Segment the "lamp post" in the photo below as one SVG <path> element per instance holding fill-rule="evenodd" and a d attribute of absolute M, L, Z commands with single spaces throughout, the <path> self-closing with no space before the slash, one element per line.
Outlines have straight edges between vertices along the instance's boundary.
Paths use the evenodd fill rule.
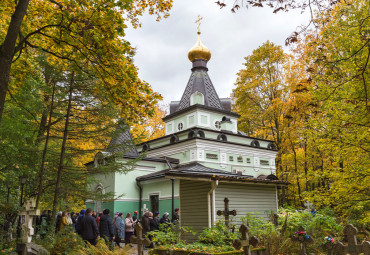
<path fill-rule="evenodd" d="M 23 190 L 24 186 L 27 181 L 27 177 L 23 175 L 23 176 L 20 177 L 21 187 L 21 191 L 20 202 L 20 206 L 24 205 L 23 204 Z"/>

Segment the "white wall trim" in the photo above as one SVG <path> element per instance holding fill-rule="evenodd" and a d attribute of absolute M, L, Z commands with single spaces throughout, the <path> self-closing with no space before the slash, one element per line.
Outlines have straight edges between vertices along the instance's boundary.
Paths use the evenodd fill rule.
<path fill-rule="evenodd" d="M 193 127 L 197 125 L 197 118 L 196 113 L 190 113 L 192 114 L 188 114 L 187 117 L 187 128 L 189 128 Z M 192 117 L 192 115 L 194 119 L 194 123 L 192 124 L 190 124 L 190 117 Z"/>
<path fill-rule="evenodd" d="M 200 126 L 206 127 L 210 127 L 210 114 L 208 113 L 202 112 L 198 112 L 198 121 L 197 125 Z M 207 122 L 206 124 L 202 124 L 201 121 L 201 116 L 206 116 L 207 118 Z"/>
<path fill-rule="evenodd" d="M 166 123 L 165 127 L 166 131 L 165 129 L 165 134 L 168 135 L 174 133 L 174 121 L 169 121 L 171 122 Z M 171 129 L 168 128 L 169 125 L 171 125 Z"/>

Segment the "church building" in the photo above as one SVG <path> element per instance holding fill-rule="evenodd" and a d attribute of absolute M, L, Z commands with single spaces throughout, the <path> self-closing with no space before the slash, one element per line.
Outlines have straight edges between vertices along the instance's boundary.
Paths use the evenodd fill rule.
<path fill-rule="evenodd" d="M 228 202 L 229 211 L 235 210 L 236 216 L 232 217 L 233 223 L 240 224 L 240 217 L 248 213 L 258 212 L 262 216 L 266 218 L 271 211 L 276 211 L 278 207 L 277 191 L 279 186 L 288 184 L 276 177 L 275 159 L 277 151 L 273 141 L 250 137 L 238 130 L 238 114 L 232 111 L 232 101 L 228 98 L 219 98 L 208 74 L 207 62 L 211 59 L 211 51 L 201 43 L 199 30 L 198 39 L 194 47 L 189 50 L 188 57 L 192 64 L 190 77 L 180 101 L 171 102 L 169 114 L 163 118 L 165 125 L 165 136 L 137 145 L 118 160 L 133 159 L 141 157 L 137 162 L 134 169 L 125 174 L 119 173 L 97 176 L 98 182 L 94 188 L 94 192 L 113 192 L 117 195 L 124 195 L 113 202 L 87 201 L 87 206 L 99 211 L 107 207 L 113 212 L 133 213 L 136 209 L 141 214 L 147 210 L 154 212 L 158 210 L 162 216 L 167 211 L 171 216 L 174 208 L 180 208 L 180 220 L 182 225 L 191 227 L 199 232 L 225 217 L 221 214 L 225 209 L 225 197 Z M 94 161 L 86 164 L 89 169 L 95 167 L 114 155 L 115 148 L 122 143 L 132 141 L 131 134 L 127 131 L 113 138 L 106 151 L 99 152 L 96 156 Z"/>

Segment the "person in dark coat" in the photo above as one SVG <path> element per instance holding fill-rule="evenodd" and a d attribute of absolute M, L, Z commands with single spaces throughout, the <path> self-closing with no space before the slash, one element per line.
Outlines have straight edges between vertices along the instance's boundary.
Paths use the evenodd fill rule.
<path fill-rule="evenodd" d="M 110 241 L 110 242 L 115 239 L 114 236 L 114 232 L 113 227 L 112 220 L 109 215 L 110 211 L 109 209 L 105 209 L 103 212 L 103 214 L 100 219 L 99 224 L 100 235 L 101 237 L 106 239 L 106 241 Z M 94 219 L 96 223 L 96 219 L 94 217 Z"/>
<path fill-rule="evenodd" d="M 160 224 L 162 224 L 166 223 L 166 224 L 170 223 L 169 217 L 169 213 L 167 212 L 166 211 L 160 220 Z"/>
<path fill-rule="evenodd" d="M 150 231 L 154 231 L 159 230 L 159 224 L 160 226 L 159 222 L 160 218 L 159 218 L 160 216 L 158 211 L 156 211 L 153 216 L 154 216 L 152 221 L 151 219 L 150 221 Z"/>
<path fill-rule="evenodd" d="M 175 208 L 173 217 L 172 221 L 174 224 L 178 224 L 177 223 L 179 220 L 179 208 Z"/>
<path fill-rule="evenodd" d="M 93 209 L 89 208 L 86 211 L 86 213 L 84 212 L 85 215 L 81 218 L 80 227 L 80 232 L 82 236 L 83 240 L 84 240 L 95 246 L 97 242 L 97 238 L 99 234 L 99 231 L 96 223 L 96 219 L 92 216 L 92 210 Z"/>
<path fill-rule="evenodd" d="M 142 220 L 142 228 L 143 228 L 142 232 L 143 236 L 146 236 L 149 231 L 150 233 L 150 220 L 149 216 L 150 212 L 147 212 L 143 215 Z"/>
<path fill-rule="evenodd" d="M 76 232 L 80 235 L 81 235 L 80 227 L 82 218 L 83 218 L 85 214 L 85 210 L 83 208 L 80 212 L 80 214 L 77 219 L 77 222 L 75 228 L 76 228 Z"/>

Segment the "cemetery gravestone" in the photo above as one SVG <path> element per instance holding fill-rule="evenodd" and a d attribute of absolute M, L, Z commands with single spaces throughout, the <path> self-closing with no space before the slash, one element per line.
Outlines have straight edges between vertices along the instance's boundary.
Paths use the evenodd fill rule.
<path fill-rule="evenodd" d="M 151 242 L 150 239 L 142 237 L 142 232 L 143 228 L 141 224 L 139 223 L 137 223 L 135 227 L 136 232 L 136 236 L 131 236 L 130 241 L 135 244 L 137 244 L 137 247 L 138 255 L 143 255 L 143 245 L 148 246 L 152 243 Z"/>
<path fill-rule="evenodd" d="M 254 236 L 250 238 L 249 237 L 248 233 L 249 231 L 249 227 L 243 224 L 242 224 L 239 229 L 239 231 L 241 234 L 241 239 L 236 239 L 233 243 L 233 247 L 238 250 L 240 250 L 242 247 L 245 255 L 251 255 L 250 245 L 256 246 L 259 242 L 259 240 L 255 237 Z"/>
<path fill-rule="evenodd" d="M 231 215 L 236 216 L 237 214 L 236 210 L 229 211 L 229 200 L 230 199 L 226 198 L 224 200 L 224 211 L 219 210 L 217 211 L 217 215 L 219 216 L 223 215 L 225 218 L 225 225 L 228 226 L 229 226 L 229 216 Z"/>
<path fill-rule="evenodd" d="M 34 199 L 28 199 L 25 203 L 25 210 L 21 211 L 19 215 L 20 215 L 21 223 L 23 224 L 22 227 L 21 239 L 22 243 L 17 244 L 17 253 L 20 255 L 32 255 L 49 254 L 46 249 L 39 245 L 31 243 L 32 237 L 34 234 L 34 230 L 32 226 L 34 217 L 40 215 L 40 211 L 36 207 L 36 203 Z"/>
<path fill-rule="evenodd" d="M 40 210 L 36 208 L 36 203 L 34 199 L 28 199 L 25 203 L 25 210 L 21 211 L 20 214 L 22 221 L 22 236 L 21 238 L 22 242 L 26 243 L 30 243 L 32 241 L 32 237 L 34 234 L 34 230 L 32 226 L 33 224 L 33 218 L 36 216 L 40 215 Z"/>
<path fill-rule="evenodd" d="M 147 211 L 148 213 L 148 208 L 146 208 L 146 204 L 144 204 L 142 209 L 141 210 L 143 214 L 144 215 Z"/>
<path fill-rule="evenodd" d="M 300 244 L 300 251 L 299 255 L 307 255 L 307 251 L 306 246 L 308 243 L 312 243 L 314 241 L 311 237 L 307 235 L 302 235 L 298 234 L 293 236 L 292 235 L 291 240 L 294 242 L 299 242 Z M 301 226 L 300 225 L 297 232 L 300 233 L 306 232 L 304 228 Z"/>
<path fill-rule="evenodd" d="M 348 245 L 345 245 L 341 242 L 338 243 L 334 245 L 334 253 L 332 254 L 343 254 L 358 255 L 362 253 L 365 255 L 370 255 L 370 242 L 366 241 L 361 244 L 357 244 L 357 240 L 356 235 L 358 231 L 352 224 L 347 224 L 349 225 L 346 225 L 343 232 L 348 242 Z"/>

